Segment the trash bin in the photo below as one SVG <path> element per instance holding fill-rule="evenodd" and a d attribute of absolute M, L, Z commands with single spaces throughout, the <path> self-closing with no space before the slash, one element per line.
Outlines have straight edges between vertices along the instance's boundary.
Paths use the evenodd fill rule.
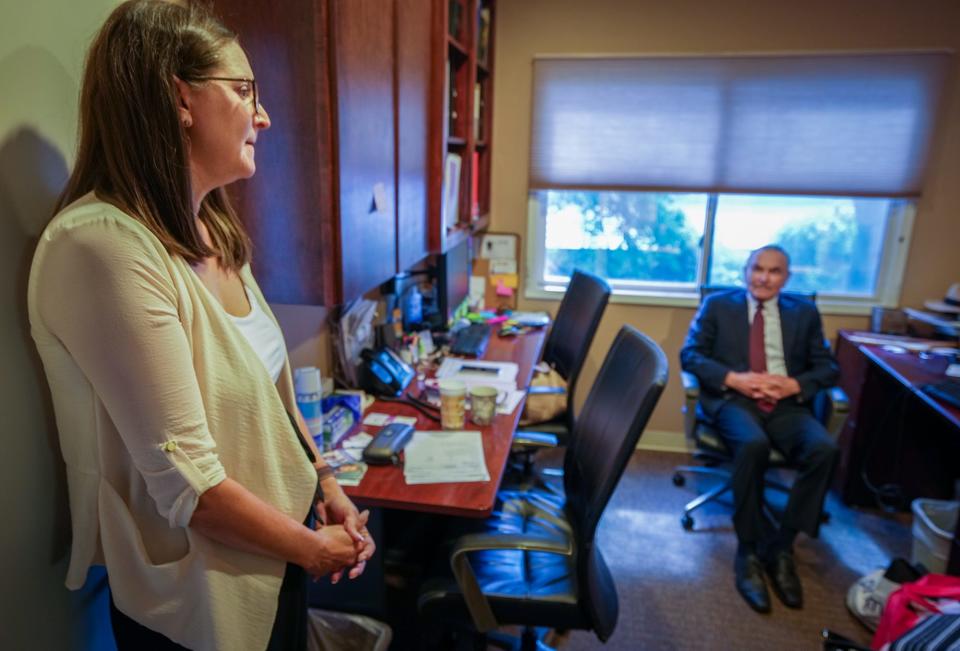
<path fill-rule="evenodd" d="M 386 651 L 392 639 L 392 632 L 388 624 L 366 616 L 313 608 L 309 609 L 307 651 Z"/>
<path fill-rule="evenodd" d="M 932 573 L 945 573 L 949 556 L 951 543 L 960 510 L 960 502 L 918 498 L 912 501 L 913 523 L 912 528 L 913 540 L 911 561 L 915 564 L 920 562 Z"/>

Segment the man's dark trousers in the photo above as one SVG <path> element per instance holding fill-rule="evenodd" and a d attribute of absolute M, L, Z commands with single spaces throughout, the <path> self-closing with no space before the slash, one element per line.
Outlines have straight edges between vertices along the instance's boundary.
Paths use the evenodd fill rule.
<path fill-rule="evenodd" d="M 727 400 L 714 415 L 713 424 L 734 455 L 732 482 L 734 501 L 734 525 L 739 542 L 760 543 L 765 540 L 762 506 L 764 472 L 768 465 L 771 447 L 776 448 L 799 473 L 791 489 L 780 526 L 807 533 L 811 538 L 817 535 L 823 503 L 839 456 L 838 448 L 822 425 L 813 415 L 809 408 L 791 401 L 778 403 L 769 414 L 759 410 L 756 401 L 737 395 Z"/>

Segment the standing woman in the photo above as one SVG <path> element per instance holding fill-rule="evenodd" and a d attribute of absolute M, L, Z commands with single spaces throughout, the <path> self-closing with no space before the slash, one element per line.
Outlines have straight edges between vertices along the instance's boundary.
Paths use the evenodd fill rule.
<path fill-rule="evenodd" d="M 55 215 L 43 233 L 32 264 L 28 293 L 31 327 L 51 389 L 69 486 L 73 539 L 67 587 L 80 589 L 91 565 L 105 564 L 111 592 L 111 617 L 119 649 L 303 649 L 306 631 L 305 576 L 358 577 L 375 547 L 365 527 L 367 513 L 360 515 L 322 462 L 298 414 L 282 334 L 249 270 L 250 242 L 222 187 L 254 173 L 255 140 L 270 124 L 249 63 L 235 36 L 203 9 L 153 0 L 131 0 L 114 9 L 88 53 L 81 95 L 78 158 Z M 315 508 L 318 527 L 306 526 Z"/>

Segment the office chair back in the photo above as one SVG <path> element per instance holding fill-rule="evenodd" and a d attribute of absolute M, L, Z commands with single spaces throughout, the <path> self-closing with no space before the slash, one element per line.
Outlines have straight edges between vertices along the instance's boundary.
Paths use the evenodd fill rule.
<path fill-rule="evenodd" d="M 523 649 L 533 649 L 532 627 L 591 629 L 604 642 L 612 634 L 619 614 L 615 583 L 595 541 L 596 527 L 667 381 L 668 366 L 666 357 L 658 345 L 631 326 L 623 326 L 606 356 L 576 427 L 578 433 L 564 455 L 567 502 L 556 511 L 531 510 L 527 515 L 556 521 L 560 525 L 550 533 L 494 518 L 484 523 L 482 532 L 461 534 L 453 543 L 450 558 L 455 584 L 442 577 L 426 582 L 419 599 L 420 612 L 428 619 L 448 623 L 469 619 L 475 631 L 485 633 L 505 624 L 525 626 Z M 523 510 L 523 496 L 511 498 L 518 501 L 518 514 Z"/>
<path fill-rule="evenodd" d="M 567 498 L 567 512 L 578 544 L 577 581 L 584 588 L 583 605 L 598 637 L 605 641 L 612 633 L 617 620 L 618 606 L 615 584 L 596 544 L 595 535 L 600 518 L 624 471 L 667 381 L 668 363 L 665 354 L 656 343 L 631 326 L 625 325 L 621 329 L 607 355 L 575 426 L 575 433 L 564 457 L 564 481 Z"/>
<path fill-rule="evenodd" d="M 607 282 L 598 276 L 579 270 L 574 271 L 559 308 L 544 348 L 543 359 L 554 368 L 567 381 L 567 426 L 572 429 L 572 419 L 573 391 L 610 296 L 611 290 Z"/>

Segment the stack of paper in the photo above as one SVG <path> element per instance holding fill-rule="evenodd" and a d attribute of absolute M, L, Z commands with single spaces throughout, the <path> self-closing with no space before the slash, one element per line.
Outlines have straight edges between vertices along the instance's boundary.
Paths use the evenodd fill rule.
<path fill-rule="evenodd" d="M 490 477 L 486 465 L 480 431 L 417 431 L 405 448 L 404 475 L 407 484 L 446 483 L 489 481 Z"/>
<path fill-rule="evenodd" d="M 355 461 L 361 461 L 363 451 L 373 438 L 370 434 L 361 431 L 357 433 L 341 442 L 341 451 L 349 455 Z"/>

